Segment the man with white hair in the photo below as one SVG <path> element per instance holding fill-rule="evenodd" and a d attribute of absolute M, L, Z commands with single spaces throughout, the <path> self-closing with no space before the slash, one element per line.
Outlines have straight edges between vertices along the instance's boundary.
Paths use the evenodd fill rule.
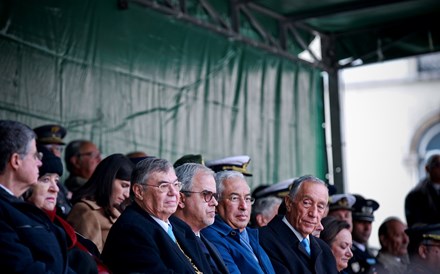
<path fill-rule="evenodd" d="M 235 171 L 222 171 L 215 174 L 216 182 L 219 195 L 217 210 L 218 214 L 216 215 L 214 224 L 202 230 L 203 235 L 209 239 L 218 249 L 230 273 L 237 273 L 275 274 L 274 270 L 268 256 L 259 243 L 258 230 L 247 227 L 250 219 L 251 207 L 255 199 L 251 197 L 250 189 L 242 173 Z"/>

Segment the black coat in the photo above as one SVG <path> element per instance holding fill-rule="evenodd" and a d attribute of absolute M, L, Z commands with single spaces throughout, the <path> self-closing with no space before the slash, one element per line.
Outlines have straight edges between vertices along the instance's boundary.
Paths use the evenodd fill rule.
<path fill-rule="evenodd" d="M 220 274 L 218 273 L 225 274 L 229 274 L 229 272 L 219 252 L 215 246 L 205 237 L 201 234 L 200 233 L 200 238 L 206 247 L 209 253 L 209 255 L 213 260 L 217 268 L 217 271 L 216 269 L 212 269 L 214 274 Z M 174 226 L 179 226 L 184 222 L 178 222 L 174 220 L 178 217 L 173 216 L 169 218 L 171 219 L 170 220 Z M 184 225 L 186 228 L 186 223 Z M 183 226 L 182 229 L 184 228 Z"/>
<path fill-rule="evenodd" d="M 405 213 L 408 227 L 410 227 L 416 223 L 435 224 L 440 222 L 440 196 L 435 189 L 432 182 L 426 178 L 418 184 L 414 189 L 409 192 L 405 199 Z"/>
<path fill-rule="evenodd" d="M 267 226 L 260 228 L 260 243 L 268 255 L 277 274 L 300 273 L 306 274 L 311 273 L 324 273 L 329 274 L 334 273 L 338 273 L 335 260 L 330 248 L 325 242 L 311 235 L 309 236 L 310 240 L 311 255 L 309 256 L 294 233 L 282 220 L 282 216 L 276 216 Z"/>
<path fill-rule="evenodd" d="M 114 274 L 125 273 L 194 273 L 194 269 L 188 260 L 178 247 L 160 225 L 146 212 L 135 203 L 126 208 L 112 227 L 106 240 L 102 254 L 102 258 L 104 262 Z M 179 219 L 171 217 L 170 221 L 173 226 L 173 232 L 180 246 L 191 259 L 198 269 L 204 273 L 212 273 L 208 263 L 197 243 L 196 237 L 191 228 Z"/>
<path fill-rule="evenodd" d="M 0 271 L 3 273 L 69 273 L 72 271 L 68 268 L 67 257 L 67 251 L 65 234 L 61 229 L 53 224 L 45 212 L 32 205 L 27 203 L 8 193 L 4 189 L 0 187 Z"/>

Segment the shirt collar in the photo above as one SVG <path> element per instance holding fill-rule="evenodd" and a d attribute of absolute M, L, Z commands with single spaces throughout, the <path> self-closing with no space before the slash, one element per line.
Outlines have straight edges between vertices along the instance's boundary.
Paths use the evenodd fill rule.
<path fill-rule="evenodd" d="M 168 223 L 152 215 L 150 215 L 165 231 L 166 232 L 168 231 L 169 221 Z"/>
<path fill-rule="evenodd" d="M 4 185 L 0 184 L 0 187 L 4 189 L 5 191 L 13 196 L 15 196 L 12 191 L 5 187 Z"/>
<path fill-rule="evenodd" d="M 296 236 L 300 242 L 305 238 L 289 223 L 285 215 L 282 220 L 292 231 Z M 306 238 L 309 240 L 310 243 L 309 235 L 308 234 Z"/>

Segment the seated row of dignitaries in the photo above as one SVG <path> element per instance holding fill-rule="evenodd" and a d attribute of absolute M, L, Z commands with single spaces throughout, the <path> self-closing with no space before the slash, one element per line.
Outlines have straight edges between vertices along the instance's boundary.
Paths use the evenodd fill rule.
<path fill-rule="evenodd" d="M 181 186 L 171 163 L 166 160 L 153 157 L 148 157 L 136 164 L 131 177 L 133 203 L 126 208 L 110 230 L 101 257 L 113 273 L 212 273 L 209 263 L 199 245 L 195 234 L 188 225 L 178 218 L 173 216 L 178 206 Z"/>
<path fill-rule="evenodd" d="M 68 267 L 67 258 L 67 246 L 64 231 L 53 223 L 45 212 L 31 204 L 18 198 L 39 180 L 39 168 L 42 164 L 42 155 L 37 151 L 34 131 L 26 125 L 16 121 L 0 120 L 0 251 L 0 268 L 2 273 L 69 273 L 74 272 Z"/>
<path fill-rule="evenodd" d="M 258 230 L 248 227 L 251 211 L 251 207 L 254 200 L 251 196 L 250 188 L 247 183 L 242 173 L 235 171 L 219 171 L 215 176 L 219 197 L 216 216 L 213 224 L 202 230 L 202 234 L 217 247 L 230 273 L 275 273 L 271 263 L 269 257 L 259 244 Z"/>
<path fill-rule="evenodd" d="M 309 175 L 305 175 L 294 180 L 289 191 L 288 195 L 284 198 L 286 210 L 285 216 L 276 216 L 267 226 L 260 228 L 260 243 L 266 251 L 277 274 L 288 273 L 337 273 L 336 263 L 330 247 L 322 240 L 311 234 L 320 223 L 327 206 L 328 200 L 328 189 L 325 183 L 318 178 Z"/>

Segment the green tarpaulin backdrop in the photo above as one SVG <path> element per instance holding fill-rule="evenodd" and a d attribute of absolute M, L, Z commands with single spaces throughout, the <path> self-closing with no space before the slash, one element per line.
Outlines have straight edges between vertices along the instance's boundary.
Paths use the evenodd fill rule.
<path fill-rule="evenodd" d="M 252 185 L 268 184 L 305 174 L 312 174 L 324 178 L 327 171 L 324 130 L 324 110 L 321 71 L 267 53 L 137 5 L 132 5 L 126 10 L 118 10 L 115 1 L 100 0 L 92 1 L 83 0 L 51 1 L 16 0 L 12 1 L 2 0 L 0 6 L 0 119 L 11 119 L 23 122 L 33 127 L 48 123 L 60 123 L 68 129 L 66 141 L 82 138 L 90 139 L 97 144 L 105 155 L 118 152 L 124 153 L 137 150 L 174 161 L 182 155 L 200 153 L 208 160 L 229 156 L 245 154 L 251 157 L 250 171 L 254 174 L 251 180 Z"/>

